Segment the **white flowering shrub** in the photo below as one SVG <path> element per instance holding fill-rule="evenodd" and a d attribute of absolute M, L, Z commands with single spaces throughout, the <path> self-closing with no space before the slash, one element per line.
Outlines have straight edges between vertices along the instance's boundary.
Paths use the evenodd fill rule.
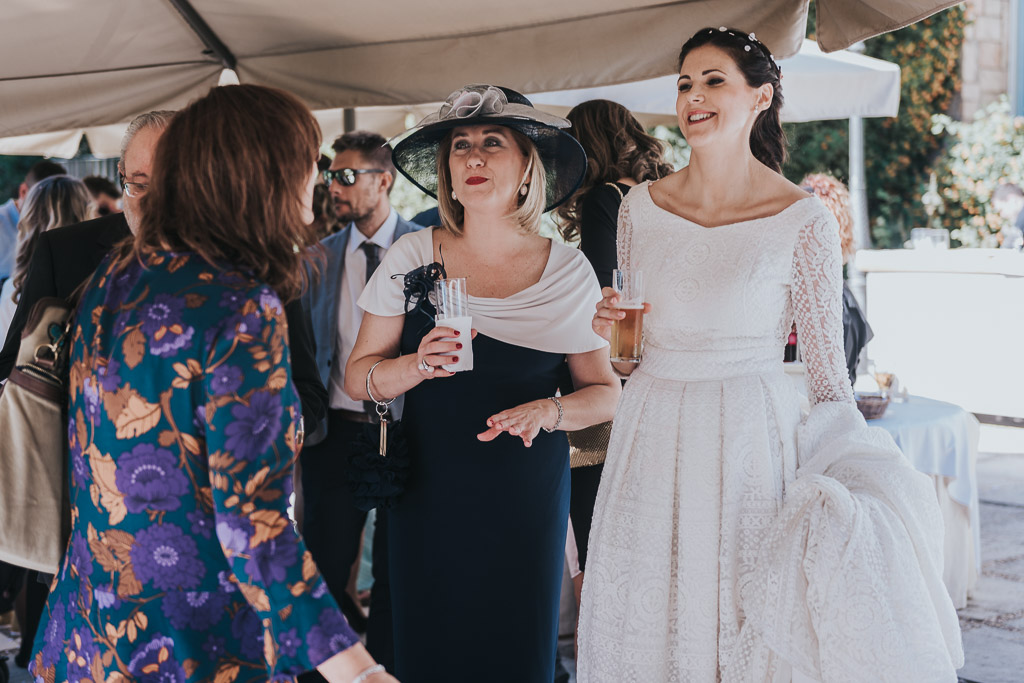
<path fill-rule="evenodd" d="M 975 114 L 974 120 L 959 122 L 945 115 L 932 116 L 932 134 L 947 133 L 950 137 L 948 152 L 940 160 L 937 170 L 938 184 L 943 202 L 941 210 L 943 226 L 951 230 L 951 237 L 962 245 L 970 247 L 997 247 L 999 243 L 997 235 L 1002 226 L 1002 220 L 991 205 L 991 195 L 1002 182 L 1024 185 L 1024 117 L 1013 117 L 1006 96 Z"/>

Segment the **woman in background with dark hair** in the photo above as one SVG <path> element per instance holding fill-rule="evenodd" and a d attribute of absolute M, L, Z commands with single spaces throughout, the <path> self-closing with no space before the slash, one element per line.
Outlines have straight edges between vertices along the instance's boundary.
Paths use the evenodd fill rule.
<path fill-rule="evenodd" d="M 48 600 L 30 669 L 38 681 L 284 682 L 314 667 L 331 683 L 386 683 L 394 680 L 375 663 L 346 622 L 287 516 L 293 462 L 302 442 L 301 408 L 293 383 L 284 305 L 304 287 L 306 253 L 318 241 L 311 227 L 319 129 L 309 110 L 291 94 L 258 85 L 216 87 L 172 118 L 156 149 L 153 180 L 142 200 L 141 222 L 132 241 L 102 263 L 90 280 L 72 323 L 69 378 L 69 466 L 72 527 L 69 547 Z"/>
<path fill-rule="evenodd" d="M 616 240 L 619 208 L 626 193 L 640 182 L 656 180 L 671 173 L 673 168 L 663 160 L 664 146 L 659 140 L 648 134 L 632 114 L 623 105 L 607 100 L 590 100 L 574 107 L 566 116 L 572 125 L 569 131 L 579 142 L 587 155 L 587 171 L 581 186 L 556 212 L 562 237 L 569 244 L 579 239 L 580 248 L 593 266 L 601 287 L 611 287 L 612 270 L 617 269 Z M 580 597 L 594 506 L 610 429 L 608 422 L 569 434 L 571 479 L 570 520 L 577 549 L 580 574 L 574 580 L 578 605 Z"/>
<path fill-rule="evenodd" d="M 844 361 L 841 312 L 842 273 L 838 230 L 826 207 L 779 174 L 786 150 L 779 115 L 782 104 L 781 73 L 768 49 L 752 34 L 722 27 L 699 30 L 680 50 L 677 108 L 680 127 L 692 150 L 688 167 L 656 182 L 637 185 L 622 203 L 618 235 L 619 266 L 644 271 L 647 298 L 643 357 L 638 365 L 615 364 L 620 374 L 631 373 L 617 411 L 595 511 L 581 608 L 578 677 L 581 683 L 609 681 L 767 682 L 806 681 L 954 681 L 963 657 L 957 616 L 942 582 L 942 517 L 929 479 L 913 470 L 885 432 L 867 427 L 855 404 Z M 803 423 L 797 393 L 782 368 L 783 346 L 794 319 L 801 332 L 812 410 Z M 614 290 L 606 288 L 593 325 L 604 336 L 622 316 Z"/>
<path fill-rule="evenodd" d="M 615 246 L 618 211 L 624 195 L 638 183 L 657 180 L 673 172 L 673 168 L 663 160 L 664 147 L 662 142 L 647 133 L 639 122 L 623 105 L 607 100 L 591 100 L 575 106 L 566 116 L 572 125 L 569 132 L 579 141 L 587 155 L 587 172 L 581 186 L 556 212 L 563 240 L 570 243 L 579 240 L 581 249 L 593 265 L 602 287 L 610 286 L 612 270 L 617 267 Z"/>

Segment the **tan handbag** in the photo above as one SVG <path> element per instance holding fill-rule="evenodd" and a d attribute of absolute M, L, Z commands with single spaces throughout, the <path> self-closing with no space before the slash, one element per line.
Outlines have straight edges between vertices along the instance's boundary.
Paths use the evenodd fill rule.
<path fill-rule="evenodd" d="M 581 430 L 566 432 L 570 447 L 570 467 L 575 468 L 595 465 L 604 463 L 609 443 L 612 426 L 612 422 L 608 421 Z"/>
<path fill-rule="evenodd" d="M 65 551 L 70 530 L 70 512 L 67 463 L 68 459 L 66 406 L 67 400 L 67 362 L 73 308 L 62 299 L 44 298 L 33 305 L 23 334 L 16 364 L 5 385 L 0 386 L 0 559 L 13 565 L 52 574 L 57 571 Z"/>

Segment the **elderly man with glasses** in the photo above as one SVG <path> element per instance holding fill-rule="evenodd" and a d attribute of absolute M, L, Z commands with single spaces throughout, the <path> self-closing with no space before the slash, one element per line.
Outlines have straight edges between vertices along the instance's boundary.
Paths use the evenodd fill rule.
<path fill-rule="evenodd" d="M 397 175 L 386 140 L 376 133 L 355 131 L 342 135 L 332 144 L 336 155 L 324 176 L 337 216 L 347 227 L 321 241 L 328 260 L 304 297 L 304 306 L 310 311 L 317 352 L 317 365 L 329 392 L 328 431 L 323 443 L 303 449 L 301 457 L 304 504 L 303 536 L 334 597 L 338 600 L 353 626 L 359 627 L 362 615 L 348 591 L 353 565 L 359 554 L 366 513 L 356 508 L 345 475 L 353 440 L 377 415 L 362 402 L 351 399 L 343 390 L 345 366 L 357 337 L 362 316 L 356 302 L 367 280 L 395 239 L 423 227 L 405 220 L 390 206 L 389 195 Z M 373 540 L 373 585 L 366 645 L 375 659 L 390 669 L 393 661 L 389 595 L 386 570 L 386 515 L 378 509 Z M 392 405 L 392 413 L 400 418 L 400 404 Z"/>

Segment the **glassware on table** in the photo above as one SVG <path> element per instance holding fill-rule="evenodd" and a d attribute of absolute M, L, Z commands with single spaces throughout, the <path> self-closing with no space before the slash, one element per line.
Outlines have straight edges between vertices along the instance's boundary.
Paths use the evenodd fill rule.
<path fill-rule="evenodd" d="M 910 234 L 910 240 L 914 249 L 949 249 L 950 237 L 948 230 L 940 228 L 920 228 L 912 228 Z"/>
<path fill-rule="evenodd" d="M 452 372 L 468 371 L 473 369 L 472 331 L 472 318 L 470 313 L 466 278 L 449 278 L 436 280 L 434 289 L 437 325 L 455 329 L 461 334 L 457 337 L 442 338 L 443 341 L 456 341 L 462 343 L 462 349 L 457 352 L 458 362 L 442 365 L 443 369 Z"/>
<path fill-rule="evenodd" d="M 644 304 L 643 273 L 639 270 L 615 269 L 612 274 L 612 288 L 619 294 L 620 300 L 616 309 L 625 311 L 624 319 L 613 321 L 611 333 L 610 351 L 611 361 L 637 363 L 641 360 L 643 329 Z"/>
<path fill-rule="evenodd" d="M 874 378 L 878 386 L 880 392 L 882 396 L 888 396 L 892 393 L 895 376 L 893 373 L 880 369 L 875 365 L 872 370 Z"/>

